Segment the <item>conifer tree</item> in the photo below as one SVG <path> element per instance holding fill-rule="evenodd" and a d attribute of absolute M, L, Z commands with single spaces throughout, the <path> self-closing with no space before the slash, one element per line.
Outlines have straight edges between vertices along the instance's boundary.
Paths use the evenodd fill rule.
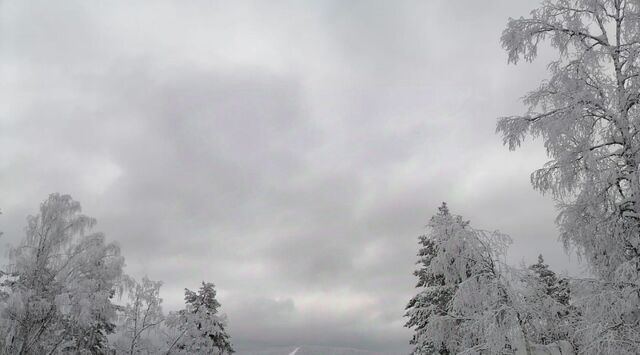
<path fill-rule="evenodd" d="M 553 299 L 561 305 L 568 306 L 570 298 L 570 291 L 568 285 L 568 280 L 563 278 L 558 278 L 555 272 L 549 269 L 549 265 L 544 263 L 544 259 L 542 254 L 539 254 L 537 263 L 528 267 L 533 272 L 544 288 L 545 294 Z"/>
<path fill-rule="evenodd" d="M 230 337 L 226 330 L 226 317 L 218 314 L 218 309 L 221 305 L 216 299 L 216 292 L 213 283 L 208 283 L 202 282 L 202 286 L 197 293 L 185 288 L 185 300 L 186 308 L 171 315 L 168 321 L 170 327 L 174 328 L 180 332 L 178 336 L 168 348 L 170 353 L 174 348 L 178 354 L 214 354 L 218 355 L 231 354 L 235 352 L 230 341 Z"/>
<path fill-rule="evenodd" d="M 501 274 L 498 259 L 505 251 L 510 239 L 504 234 L 473 229 L 462 217 L 450 213 L 444 202 L 428 224 L 428 233 L 420 238 L 419 268 L 415 273 L 420 291 L 408 304 L 406 314 L 409 319 L 406 326 L 416 329 L 411 342 L 415 347 L 412 354 L 457 354 L 487 352 L 494 354 L 510 354 L 518 351 L 526 353 L 530 348 L 514 303 L 514 296 Z"/>
<path fill-rule="evenodd" d="M 550 269 L 548 265 L 544 263 L 544 258 L 539 254 L 537 263 L 530 265 L 524 272 L 524 288 L 522 292 L 524 298 L 520 313 L 527 333 L 530 340 L 536 343 L 546 345 L 563 341 L 571 342 L 577 314 L 569 304 L 570 298 L 569 284 L 567 279 L 557 277 L 556 273 Z"/>
<path fill-rule="evenodd" d="M 415 287 L 423 290 L 410 300 L 406 308 L 405 317 L 410 318 L 404 326 L 414 328 L 415 332 L 410 343 L 415 346 L 412 354 L 449 354 L 449 351 L 444 343 L 434 344 L 433 340 L 429 339 L 427 332 L 429 323 L 435 316 L 445 316 L 448 311 L 449 303 L 456 288 L 456 284 L 446 284 L 444 274 L 436 273 L 430 269 L 432 260 L 436 257 L 437 249 L 435 241 L 428 235 L 421 235 L 419 239 L 420 248 L 418 254 L 419 259 L 417 263 L 419 267 L 413 274 L 419 279 Z M 447 207 L 444 202 L 439 209 L 438 216 L 443 217 L 451 216 Z M 466 223 L 461 220 L 457 220 L 461 227 Z"/>

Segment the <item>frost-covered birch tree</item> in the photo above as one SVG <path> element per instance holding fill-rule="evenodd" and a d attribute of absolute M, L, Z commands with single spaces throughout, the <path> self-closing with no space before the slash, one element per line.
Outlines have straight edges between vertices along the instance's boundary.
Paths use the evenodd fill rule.
<path fill-rule="evenodd" d="M 581 351 L 587 353 L 637 354 L 640 350 L 640 326 L 630 310 L 639 308 L 640 276 L 640 140 L 640 113 L 638 105 L 640 98 L 640 3 L 636 0 L 546 0 L 526 18 L 510 19 L 501 39 L 503 47 L 507 50 L 509 62 L 516 63 L 521 59 L 532 62 L 536 57 L 538 48 L 545 41 L 557 50 L 558 56 L 549 66 L 550 78 L 523 98 L 529 110 L 523 115 L 500 118 L 497 127 L 510 149 L 516 149 L 527 136 L 541 138 L 551 161 L 532 174 L 531 180 L 536 189 L 553 195 L 560 211 L 558 222 L 565 245 L 574 247 L 585 258 L 599 279 L 582 288 L 582 298 L 575 300 L 582 310 L 583 322 L 578 332 Z"/>
<path fill-rule="evenodd" d="M 219 355 L 235 353 L 226 329 L 226 317 L 218 313 L 218 309 L 221 305 L 216 298 L 216 292 L 213 283 L 203 283 L 197 293 L 185 288 L 185 299 L 186 307 L 180 311 L 170 314 L 167 321 L 168 326 L 176 330 L 178 334 L 170 343 L 166 354 L 214 354 Z"/>
<path fill-rule="evenodd" d="M 150 333 L 159 328 L 164 319 L 161 305 L 163 301 L 159 294 L 162 281 L 152 281 L 146 276 L 139 282 L 129 278 L 127 281 L 127 292 L 128 303 L 122 308 L 121 317 L 122 321 L 118 325 L 118 332 L 120 337 L 116 341 L 116 347 L 119 353 L 126 354 L 155 354 L 160 352 L 159 344 L 153 341 L 155 337 L 149 337 Z"/>
<path fill-rule="evenodd" d="M 26 236 L 20 245 L 12 250 L 10 256 L 10 272 L 14 280 L 9 285 L 9 296 L 2 305 L 1 320 L 6 353 L 17 354 L 106 353 L 108 349 L 106 335 L 113 331 L 116 312 L 116 307 L 111 301 L 122 273 L 123 258 L 117 245 L 106 242 L 103 233 L 88 233 L 96 223 L 95 219 L 82 215 L 80 204 L 67 195 L 52 194 L 41 205 L 38 215 L 27 217 Z"/>
<path fill-rule="evenodd" d="M 517 63 L 521 58 L 530 61 L 535 59 L 538 47 L 546 39 L 559 53 L 558 59 L 549 64 L 550 78 L 533 91 L 526 95 L 524 101 L 529 107 L 527 114 L 500 118 L 497 127 L 510 149 L 518 148 L 526 136 L 541 137 L 551 160 L 542 168 L 531 175 L 534 187 L 545 193 L 550 192 L 557 199 L 560 210 L 559 221 L 564 242 L 577 247 L 589 260 L 595 272 L 604 277 L 613 277 L 624 264 L 637 262 L 640 257 L 640 186 L 638 167 L 640 161 L 639 110 L 637 105 L 640 98 L 640 2 L 625 0 L 559 0 L 543 2 L 540 8 L 532 11 L 531 17 L 510 20 L 502 36 L 502 43 L 508 54 L 509 62 Z"/>
<path fill-rule="evenodd" d="M 407 325 L 416 331 L 411 343 L 415 345 L 413 354 L 521 354 L 530 353 L 528 344 L 515 303 L 516 299 L 502 275 L 498 261 L 510 242 L 509 237 L 498 232 L 490 232 L 474 229 L 461 217 L 450 213 L 447 205 L 443 204 L 428 223 L 428 233 L 420 238 L 419 268 L 415 273 L 419 280 L 417 286 L 421 291 L 408 303 L 406 315 L 409 319 Z"/>

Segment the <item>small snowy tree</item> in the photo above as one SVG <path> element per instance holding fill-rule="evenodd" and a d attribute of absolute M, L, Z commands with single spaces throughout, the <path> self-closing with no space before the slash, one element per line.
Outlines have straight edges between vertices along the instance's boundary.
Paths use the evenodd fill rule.
<path fill-rule="evenodd" d="M 519 307 L 525 330 L 530 341 L 534 343 L 546 345 L 563 341 L 571 341 L 576 319 L 576 313 L 574 308 L 570 306 L 570 292 L 568 279 L 560 278 L 544 262 L 543 255 L 539 255 L 537 263 L 522 271 L 521 277 L 523 285 L 521 292 L 523 297 L 521 306 Z"/>
<path fill-rule="evenodd" d="M 127 296 L 129 301 L 123 308 L 121 314 L 122 321 L 118 326 L 118 332 L 120 336 L 117 342 L 117 348 L 119 353 L 126 354 L 153 354 L 159 352 L 159 344 L 155 344 L 149 336 L 150 333 L 158 328 L 164 320 L 161 304 L 163 300 L 158 296 L 162 281 L 153 281 L 145 276 L 140 283 L 132 279 L 127 280 Z"/>
<path fill-rule="evenodd" d="M 178 336 L 169 346 L 168 354 L 174 351 L 180 354 L 231 354 L 235 352 L 230 341 L 230 337 L 226 331 L 226 317 L 219 315 L 218 310 L 220 304 L 216 299 L 216 292 L 213 284 L 203 282 L 197 293 L 185 288 L 185 298 L 186 308 L 170 315 L 167 324 L 178 331 Z"/>
<path fill-rule="evenodd" d="M 80 204 L 67 195 L 52 194 L 40 207 L 40 213 L 27 219 L 26 236 L 21 244 L 12 250 L 10 256 L 10 270 L 15 279 L 9 285 L 9 296 L 3 306 L 1 316 L 3 329 L 5 333 L 5 352 L 15 354 L 100 353 L 108 351 L 106 335 L 113 331 L 116 307 L 111 301 L 120 277 L 124 260 L 117 245 L 105 243 L 104 235 L 100 233 L 86 234 L 96 223 L 95 219 L 80 214 Z"/>
<path fill-rule="evenodd" d="M 415 328 L 416 332 L 411 342 L 415 346 L 413 354 L 508 354 L 528 352 L 527 340 L 514 304 L 514 296 L 501 274 L 498 258 L 505 253 L 510 240 L 507 236 L 498 232 L 490 232 L 474 229 L 462 217 L 451 214 L 444 202 L 436 215 L 432 217 L 428 225 L 428 233 L 420 239 L 421 248 L 419 254 L 421 267 L 415 272 L 421 292 L 408 303 L 406 315 L 409 319 L 406 326 Z"/>
<path fill-rule="evenodd" d="M 549 269 L 549 265 L 545 263 L 541 253 L 538 257 L 537 263 L 529 266 L 529 270 L 533 273 L 541 286 L 542 290 L 547 296 L 564 306 L 569 306 L 570 294 L 568 280 L 564 278 L 558 278 L 555 272 Z"/>

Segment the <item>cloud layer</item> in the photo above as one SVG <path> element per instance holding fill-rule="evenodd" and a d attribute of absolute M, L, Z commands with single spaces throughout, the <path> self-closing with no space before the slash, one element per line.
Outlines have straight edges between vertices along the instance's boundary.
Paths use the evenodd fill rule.
<path fill-rule="evenodd" d="M 82 202 L 86 213 L 99 219 L 98 228 L 123 246 L 129 274 L 164 280 L 165 309 L 180 307 L 183 287 L 196 288 L 201 279 L 216 282 L 236 345 L 247 347 L 304 344 L 348 346 L 391 352 L 405 352 L 410 332 L 403 328 L 403 307 L 413 292 L 416 239 L 442 200 L 481 228 L 503 230 L 515 238 L 509 261 L 532 261 L 542 252 L 555 268 L 575 270 L 556 241 L 553 204 L 530 189 L 527 175 L 546 159 L 538 143 L 515 153 L 508 152 L 494 132 L 495 117 L 522 112 L 518 98 L 545 76 L 544 62 L 509 67 L 498 40 L 508 17 L 526 15 L 537 3 L 497 0 L 490 5 L 475 1 L 388 2 L 384 1 L 260 2 L 165 1 L 92 3 L 72 0 L 54 3 L 46 2 L 0 2 L 0 95 L 5 99 L 0 111 L 0 174 L 1 228 L 8 243 L 21 239 L 24 220 L 50 192 L 60 191 Z"/>

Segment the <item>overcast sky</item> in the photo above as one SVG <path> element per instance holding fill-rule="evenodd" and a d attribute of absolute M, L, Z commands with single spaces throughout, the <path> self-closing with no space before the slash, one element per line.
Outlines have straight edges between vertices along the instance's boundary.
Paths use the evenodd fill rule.
<path fill-rule="evenodd" d="M 68 193 L 81 202 L 85 213 L 98 219 L 98 228 L 122 246 L 129 274 L 162 280 L 165 311 L 181 307 L 184 287 L 195 289 L 201 280 L 215 282 L 234 342 L 239 348 L 306 344 L 344 346 L 390 352 L 405 352 L 411 332 L 403 328 L 403 308 L 414 292 L 417 237 L 443 200 L 479 228 L 502 230 L 513 237 L 509 263 L 533 262 L 540 252 L 556 270 L 576 272 L 575 260 L 569 261 L 556 237 L 554 202 L 532 190 L 528 174 L 546 160 L 539 141 L 510 153 L 495 133 L 496 117 L 524 112 L 519 98 L 545 78 L 550 51 L 533 64 L 508 65 L 498 39 L 509 17 L 526 16 L 538 0 L 319 1 L 4 1 L 0 4 L 0 221 L 5 243 L 16 243 L 23 235 L 25 220 L 51 192 Z"/>

